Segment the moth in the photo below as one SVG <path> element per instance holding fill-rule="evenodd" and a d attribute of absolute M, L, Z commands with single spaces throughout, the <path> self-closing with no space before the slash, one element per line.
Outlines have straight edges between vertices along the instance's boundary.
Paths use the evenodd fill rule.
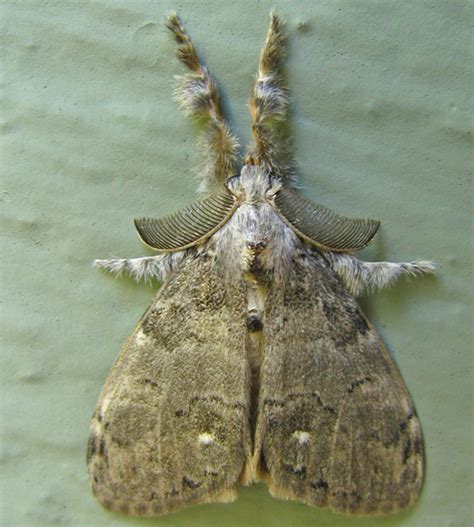
<path fill-rule="evenodd" d="M 203 129 L 201 144 L 206 163 L 200 172 L 205 195 L 184 209 L 160 219 L 137 219 L 134 224 L 143 242 L 159 254 L 143 258 L 96 260 L 97 267 L 116 273 L 127 272 L 137 279 L 157 278 L 163 285 L 129 338 L 106 380 L 91 423 L 88 451 L 90 482 L 96 498 L 108 509 L 130 515 L 156 516 L 206 502 L 230 502 L 236 498 L 238 485 L 264 480 L 274 497 L 294 500 L 344 513 L 377 515 L 396 512 L 414 503 L 422 485 L 424 460 L 422 430 L 411 398 L 395 364 L 354 298 L 364 291 L 383 287 L 400 277 L 433 272 L 431 262 L 393 263 L 360 261 L 353 253 L 369 244 L 379 229 L 379 221 L 345 218 L 303 197 L 295 188 L 295 168 L 285 134 L 289 99 L 282 68 L 285 56 L 284 23 L 273 13 L 249 104 L 252 120 L 253 143 L 241 159 L 238 142 L 222 114 L 217 85 L 201 62 L 179 18 L 173 13 L 166 22 L 177 44 L 177 55 L 188 71 L 179 79 L 176 97 L 187 114 L 201 122 Z"/>

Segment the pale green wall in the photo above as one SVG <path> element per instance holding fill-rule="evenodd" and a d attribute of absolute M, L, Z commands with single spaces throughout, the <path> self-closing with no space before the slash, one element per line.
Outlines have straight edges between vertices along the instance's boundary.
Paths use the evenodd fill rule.
<path fill-rule="evenodd" d="M 223 526 L 471 526 L 472 393 L 470 243 L 470 210 L 472 191 L 467 174 L 471 166 L 472 64 L 470 25 L 474 4 L 466 1 L 281 1 L 101 1 L 93 2 L 1 1 L 3 30 L 2 171 L 0 194 L 4 230 L 2 280 L 3 381 L 2 526 Z M 384 520 L 350 519 L 298 504 L 273 500 L 262 485 L 243 490 L 233 505 L 202 506 L 158 520 L 129 519 L 104 512 L 91 496 L 86 479 L 85 449 L 89 420 L 104 379 L 122 344 L 155 292 L 128 279 L 116 280 L 89 267 L 95 257 L 148 255 L 134 232 L 132 217 L 146 215 L 161 216 L 193 200 L 196 128 L 183 117 L 171 100 L 172 76 L 181 71 L 162 23 L 165 14 L 175 8 L 186 22 L 198 48 L 222 86 L 233 123 L 245 144 L 249 139 L 249 117 L 245 107 L 271 7 L 287 18 L 290 42 L 288 76 L 294 99 L 293 129 L 306 195 L 345 214 L 381 218 L 383 227 L 377 242 L 362 255 L 367 258 L 397 260 L 431 257 L 440 266 L 437 278 L 405 283 L 362 302 L 395 356 L 417 405 L 426 437 L 427 471 L 423 495 L 414 510 Z"/>

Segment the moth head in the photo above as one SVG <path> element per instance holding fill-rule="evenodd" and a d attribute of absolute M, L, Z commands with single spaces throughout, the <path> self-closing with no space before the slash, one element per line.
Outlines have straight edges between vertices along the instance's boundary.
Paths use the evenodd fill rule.
<path fill-rule="evenodd" d="M 268 172 L 263 165 L 247 163 L 242 166 L 240 173 L 228 179 L 226 183 L 227 188 L 235 197 L 239 203 L 247 202 L 252 203 L 267 202 L 272 200 L 274 196 L 282 186 L 281 180 Z"/>

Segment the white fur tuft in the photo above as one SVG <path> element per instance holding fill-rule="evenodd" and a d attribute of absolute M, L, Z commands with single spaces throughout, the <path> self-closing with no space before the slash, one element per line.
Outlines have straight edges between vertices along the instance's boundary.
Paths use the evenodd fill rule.
<path fill-rule="evenodd" d="M 398 279 L 402 277 L 412 278 L 422 274 L 432 274 L 435 270 L 435 266 L 432 262 L 423 260 L 405 263 L 377 262 L 364 262 L 351 255 L 347 254 L 328 252 L 326 255 L 332 268 L 341 278 L 350 292 L 357 296 L 361 294 L 365 291 L 372 291 L 389 285 Z"/>
<path fill-rule="evenodd" d="M 147 282 L 153 279 L 160 281 L 164 281 L 179 265 L 187 252 L 183 251 L 179 252 L 149 257 L 126 259 L 117 258 L 107 259 L 98 259 L 94 261 L 94 266 L 115 274 L 119 276 L 125 273 L 130 275 L 137 281 L 143 280 Z"/>

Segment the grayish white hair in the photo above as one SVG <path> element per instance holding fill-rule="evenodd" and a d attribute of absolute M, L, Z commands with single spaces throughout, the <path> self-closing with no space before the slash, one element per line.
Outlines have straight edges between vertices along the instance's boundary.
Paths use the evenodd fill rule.
<path fill-rule="evenodd" d="M 379 262 L 366 262 L 362 261 L 350 254 L 332 252 L 328 251 L 325 254 L 329 263 L 333 269 L 340 277 L 349 291 L 356 296 L 358 296 L 365 292 L 370 292 L 390 285 L 398 279 L 403 277 L 408 278 L 413 278 L 419 275 L 434 273 L 435 269 L 434 262 L 423 260 L 405 263 Z"/>

